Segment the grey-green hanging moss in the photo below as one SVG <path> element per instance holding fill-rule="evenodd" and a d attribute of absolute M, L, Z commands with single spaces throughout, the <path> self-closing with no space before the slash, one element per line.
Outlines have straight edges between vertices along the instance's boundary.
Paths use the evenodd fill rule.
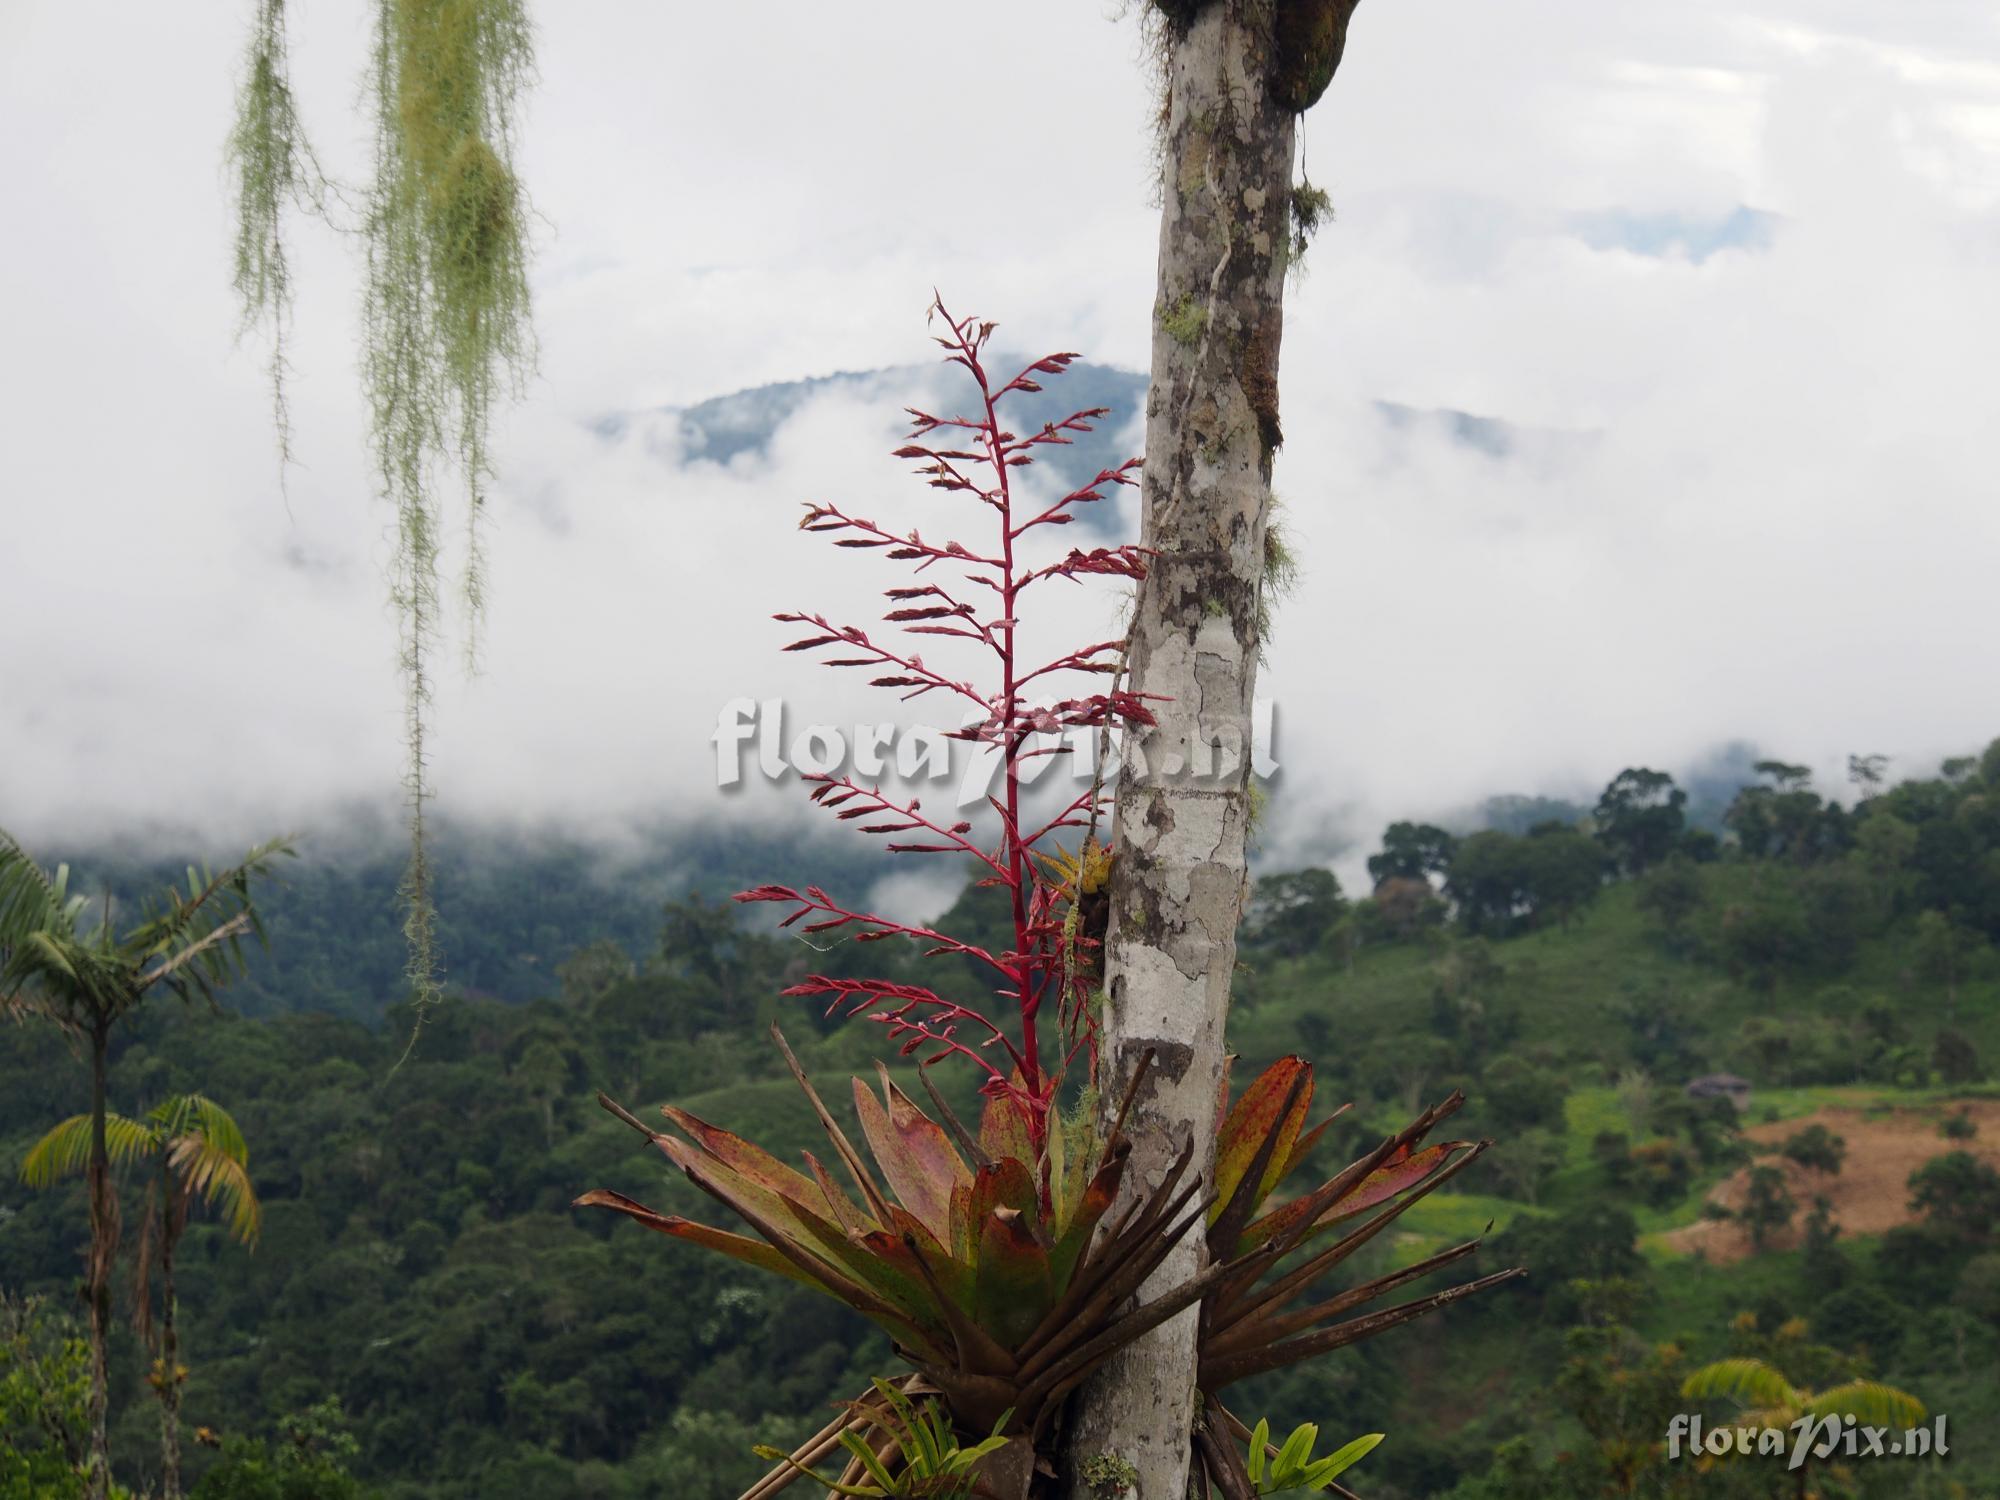
<path fill-rule="evenodd" d="M 485 595 L 480 519 L 490 472 L 490 428 L 496 403 L 522 386 L 535 360 L 527 267 L 526 202 L 512 161 L 519 100 L 532 72 L 532 34 L 524 0 L 378 0 L 373 55 L 374 175 L 365 195 L 364 375 L 380 484 L 398 517 L 389 591 L 399 619 L 407 741 L 404 779 L 413 852 L 404 884 L 411 993 L 420 1013 L 439 996 L 434 913 L 425 840 L 428 712 L 433 658 L 440 640 L 444 515 L 439 476 L 454 474 L 464 487 L 464 568 L 458 584 L 466 619 L 466 665 L 475 666 Z M 324 208 L 287 79 L 283 0 L 260 0 L 229 153 L 239 177 L 236 281 L 248 321 L 269 323 L 281 445 L 286 434 L 282 379 L 289 292 L 283 230 L 287 207 Z"/>

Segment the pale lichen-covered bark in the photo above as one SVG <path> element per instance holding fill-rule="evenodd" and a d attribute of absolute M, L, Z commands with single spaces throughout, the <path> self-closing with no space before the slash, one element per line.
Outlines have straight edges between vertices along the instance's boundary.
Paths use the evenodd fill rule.
<path fill-rule="evenodd" d="M 1118 786 L 1104 1017 L 1106 1100 L 1116 1100 L 1147 1048 L 1156 1058 L 1128 1123 L 1136 1143 L 1131 1185 L 1153 1181 L 1193 1130 L 1205 1172 L 1211 1161 L 1224 1029 L 1244 889 L 1252 706 L 1259 649 L 1258 622 L 1273 451 L 1279 440 L 1277 377 L 1291 206 L 1295 108 L 1274 85 L 1278 18 L 1274 0 L 1214 0 L 1168 28 L 1170 105 L 1165 128 L 1158 285 L 1146 440 L 1143 541 L 1159 553 L 1137 599 L 1130 646 L 1131 687 L 1160 697 L 1157 729 L 1129 734 Z M 1080 1395 L 1069 1441 L 1071 1495 L 1090 1493 L 1080 1470 L 1093 1457 L 1110 1454 L 1133 1465 L 1139 1500 L 1181 1500 L 1187 1482 L 1198 1313 L 1189 1311 L 1112 1361 Z M 1205 1253 L 1198 1234 L 1182 1244 L 1141 1294 L 1156 1294 L 1196 1273 Z"/>

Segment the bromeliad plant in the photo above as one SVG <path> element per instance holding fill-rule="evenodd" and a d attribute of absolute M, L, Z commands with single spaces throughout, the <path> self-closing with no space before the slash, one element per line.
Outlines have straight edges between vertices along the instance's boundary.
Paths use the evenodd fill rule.
<path fill-rule="evenodd" d="M 909 981 L 811 974 L 785 992 L 882 1025 L 903 1057 L 916 1057 L 929 1115 L 881 1068 L 878 1088 L 853 1082 L 864 1155 L 835 1120 L 776 1027 L 773 1036 L 826 1134 L 832 1168 L 808 1152 L 801 1172 L 726 1130 L 669 1105 L 661 1132 L 600 1095 L 601 1101 L 753 1231 L 754 1238 L 663 1213 L 604 1189 L 578 1199 L 834 1295 L 883 1328 L 969 1444 L 990 1433 L 1009 1441 L 976 1459 L 980 1485 L 992 1493 L 1027 1493 L 1069 1393 L 1114 1353 L 1170 1317 L 1200 1304 L 1203 1411 L 1196 1437 L 1209 1478 L 1232 1497 L 1250 1494 L 1238 1443 L 1250 1434 L 1214 1397 L 1227 1383 L 1393 1327 L 1497 1278 L 1355 1318 L 1343 1314 L 1472 1251 L 1471 1243 L 1299 1310 L 1291 1304 L 1404 1210 L 1477 1157 L 1483 1144 L 1423 1141 L 1459 1104 L 1455 1095 L 1314 1191 L 1281 1203 L 1274 1196 L 1326 1129 L 1304 1129 L 1312 1097 L 1311 1067 L 1291 1057 L 1269 1068 L 1222 1117 L 1212 1183 L 1188 1142 L 1157 1184 L 1127 1183 L 1126 1111 L 1147 1079 L 1149 1056 L 1099 1126 L 1094 995 L 1108 859 L 1098 839 L 1102 783 L 1032 818 L 1023 793 L 1031 760 L 1059 749 L 1052 737 L 1151 723 L 1145 699 L 1120 687 L 1124 643 L 1113 639 L 1033 660 L 1019 648 L 1021 618 L 1058 580 L 1143 579 L 1151 553 L 1139 545 L 1037 550 L 1049 533 L 1133 478 L 1134 459 L 1047 503 L 1022 501 L 1017 472 L 1107 415 L 1089 408 L 1023 436 L 1008 428 L 1001 408 L 1078 357 L 1051 354 L 1002 381 L 986 369 L 993 324 L 951 317 L 939 303 L 947 361 L 965 369 L 977 390 L 974 416 L 939 417 L 913 408 L 911 441 L 898 450 L 933 487 L 982 507 L 991 530 L 975 542 L 901 534 L 832 504 L 808 505 L 802 529 L 909 566 L 913 578 L 886 590 L 888 635 L 795 611 L 776 618 L 805 632 L 788 645 L 913 699 L 937 694 L 973 711 L 955 737 L 986 748 L 998 761 L 986 828 L 845 775 L 809 775 L 811 801 L 902 854 L 959 856 L 1008 899 L 1012 931 L 1003 951 L 842 903 L 819 886 L 758 885 L 736 899 L 788 908 L 781 924 L 808 934 L 916 942 L 927 956 L 966 960 L 990 976 L 995 1004 L 976 1004 Z M 762 1500 L 845 1447 L 853 1457 L 833 1487 L 892 1489 L 903 1477 L 897 1409 L 868 1392 L 745 1495 Z M 1183 1237 L 1205 1227 L 1211 1262 L 1203 1273 L 1135 1308 L 1131 1298 Z M 954 1115 L 927 1070 L 949 1057 L 977 1068 L 984 1107 L 975 1132 Z M 928 661 L 909 637 L 945 639 L 985 660 L 985 675 L 962 677 Z M 887 1468 L 877 1475 L 853 1446 L 860 1442 Z M 1334 1228 L 1373 1215 L 1329 1243 Z M 1072 851 L 1057 840 L 1082 829 Z"/>

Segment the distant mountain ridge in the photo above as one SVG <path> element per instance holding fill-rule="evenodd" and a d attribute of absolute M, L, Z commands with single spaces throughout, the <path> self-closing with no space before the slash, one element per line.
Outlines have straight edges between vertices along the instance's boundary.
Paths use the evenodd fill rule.
<path fill-rule="evenodd" d="M 768 384 L 708 398 L 695 404 L 605 415 L 590 427 L 606 443 L 641 440 L 655 456 L 678 467 L 765 460 L 781 430 L 813 401 L 830 393 L 896 408 L 920 400 L 944 415 L 962 394 L 950 384 L 950 372 L 915 365 L 831 374 Z M 1039 393 L 1009 398 L 1010 420 L 1019 431 L 1093 407 L 1109 411 L 1093 432 L 1076 437 L 1068 446 L 1045 450 L 1039 459 L 1063 488 L 1075 488 L 1140 452 L 1148 376 L 1114 366 L 1080 361 Z M 1554 456 L 1591 440 L 1591 434 L 1522 425 L 1500 417 L 1379 400 L 1371 408 L 1393 435 L 1437 435 L 1453 446 L 1499 461 Z M 1117 511 L 1107 506 L 1081 518 L 1101 530 L 1114 529 Z"/>

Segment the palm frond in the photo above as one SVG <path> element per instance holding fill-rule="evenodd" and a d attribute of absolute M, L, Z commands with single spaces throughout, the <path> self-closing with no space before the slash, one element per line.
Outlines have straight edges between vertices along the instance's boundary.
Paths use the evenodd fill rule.
<path fill-rule="evenodd" d="M 220 1200 L 235 1238 L 253 1244 L 261 1229 L 261 1206 L 247 1170 L 247 1144 L 236 1122 L 223 1107 L 203 1095 L 174 1096 L 155 1107 L 150 1116 L 169 1138 L 168 1163 L 188 1195 L 211 1205 Z"/>
<path fill-rule="evenodd" d="M 238 865 L 213 874 L 189 868 L 186 892 L 169 885 L 164 903 L 128 934 L 122 946 L 144 970 L 136 982 L 140 992 L 161 984 L 185 999 L 213 999 L 214 991 L 241 973 L 245 965 L 241 939 L 246 932 L 262 941 L 262 925 L 250 896 L 250 882 L 277 858 L 296 853 L 290 838 L 278 838 L 252 849 Z"/>
<path fill-rule="evenodd" d="M 1876 1381 L 1855 1380 L 1814 1395 L 1805 1404 L 1805 1410 L 1815 1417 L 1852 1416 L 1860 1425 L 1902 1429 L 1912 1429 L 1927 1420 L 1927 1409 L 1921 1401 L 1904 1391 Z"/>
<path fill-rule="evenodd" d="M 0 828 L 0 963 L 28 932 L 46 930 L 73 933 L 77 905 L 67 894 L 67 866 L 61 867 L 50 877 L 6 830 Z"/>
<path fill-rule="evenodd" d="M 91 1150 L 91 1120 L 88 1114 L 72 1116 L 52 1128 L 23 1158 L 19 1178 L 30 1187 L 45 1188 L 68 1176 L 80 1175 L 88 1166 Z M 106 1148 L 112 1166 L 122 1166 L 157 1149 L 159 1138 L 153 1126 L 109 1112 L 106 1118 Z"/>
<path fill-rule="evenodd" d="M 229 1221 L 230 1233 L 245 1244 L 253 1244 L 261 1231 L 261 1207 L 245 1164 L 199 1136 L 183 1136 L 170 1149 L 170 1163 L 181 1178 L 190 1196 L 198 1194 L 206 1204 L 220 1201 Z"/>
<path fill-rule="evenodd" d="M 1759 1358 L 1740 1357 L 1721 1360 L 1694 1372 L 1683 1382 L 1682 1395 L 1695 1399 L 1726 1398 L 1746 1407 L 1765 1408 L 1797 1408 L 1805 1398 L 1775 1368 Z"/>

